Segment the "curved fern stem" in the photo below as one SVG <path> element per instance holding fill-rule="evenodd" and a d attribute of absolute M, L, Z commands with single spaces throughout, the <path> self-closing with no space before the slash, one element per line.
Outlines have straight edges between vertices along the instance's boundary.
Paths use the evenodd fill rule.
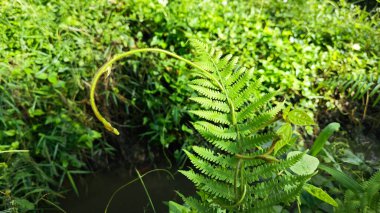
<path fill-rule="evenodd" d="M 253 156 L 248 156 L 239 154 L 235 154 L 235 158 L 236 157 L 240 159 L 247 160 L 260 159 L 264 160 L 268 162 L 279 162 L 279 160 L 275 157 L 269 154 L 266 154 L 265 152 L 265 154 Z"/>
<path fill-rule="evenodd" d="M 117 55 L 101 67 L 96 73 L 93 79 L 91 84 L 90 95 L 90 101 L 92 109 L 95 115 L 99 121 L 101 121 L 106 129 L 116 135 L 120 134 L 118 130 L 111 125 L 100 113 L 96 105 L 94 96 L 95 96 L 96 87 L 99 80 L 102 75 L 104 74 L 108 75 L 106 77 L 110 76 L 112 64 L 122 59 L 135 54 L 145 52 L 153 52 L 162 53 L 173 57 L 188 64 L 189 65 L 202 71 L 202 74 L 206 77 L 218 83 L 217 87 L 218 86 L 222 91 L 224 88 L 217 79 L 200 66 L 174 53 L 164 50 L 156 48 L 145 48 L 133 50 Z"/>
<path fill-rule="evenodd" d="M 243 191 L 240 197 L 237 201 L 237 202 L 232 205 L 226 206 L 228 205 L 220 205 L 224 208 L 228 208 L 229 209 L 239 206 L 241 204 L 242 204 L 243 201 L 246 195 L 247 191 L 247 185 L 244 185 L 243 190 Z"/>

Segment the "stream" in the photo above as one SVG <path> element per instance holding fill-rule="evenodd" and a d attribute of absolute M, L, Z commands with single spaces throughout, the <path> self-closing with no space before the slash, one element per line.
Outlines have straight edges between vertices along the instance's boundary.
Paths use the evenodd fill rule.
<path fill-rule="evenodd" d="M 69 213 L 81 213 L 92 212 L 90 213 L 104 212 L 108 202 L 113 193 L 120 187 L 137 177 L 137 173 L 132 169 L 118 168 L 113 170 L 92 175 L 88 175 L 84 178 L 76 181 L 80 196 L 79 197 L 73 192 L 68 193 L 65 199 L 61 200 L 60 205 L 63 209 Z M 195 189 L 192 183 L 186 177 L 179 173 L 174 175 L 174 180 L 165 172 L 160 171 L 158 172 L 153 172 L 143 177 L 144 183 L 149 193 L 155 208 L 156 212 L 168 212 L 168 206 L 164 203 L 173 200 L 182 203 L 181 198 L 174 192 L 176 190 L 187 196 L 195 194 Z M 149 204 L 148 198 L 140 181 L 140 179 L 119 191 L 114 197 L 108 209 L 107 213 L 134 212 L 153 212 L 152 208 Z M 142 176 L 146 172 L 140 172 Z"/>

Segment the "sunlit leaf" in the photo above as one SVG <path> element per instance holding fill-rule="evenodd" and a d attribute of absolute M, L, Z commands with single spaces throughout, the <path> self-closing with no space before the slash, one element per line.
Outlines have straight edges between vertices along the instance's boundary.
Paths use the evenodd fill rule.
<path fill-rule="evenodd" d="M 289 112 L 287 118 L 292 124 L 299 125 L 314 125 L 315 123 L 313 119 L 305 112 L 304 111 L 299 109 L 296 109 Z"/>
<path fill-rule="evenodd" d="M 339 130 L 340 126 L 340 124 L 338 123 L 331 123 L 323 129 L 316 139 L 310 151 L 311 155 L 316 156 L 322 149 L 324 145 L 327 141 L 330 136 L 335 132 Z"/>
<path fill-rule="evenodd" d="M 293 172 L 299 175 L 305 175 L 312 174 L 317 168 L 319 164 L 319 160 L 311 155 L 306 154 L 301 158 L 302 159 L 292 166 L 290 168 Z M 303 153 L 299 151 L 291 151 L 293 152 L 289 152 L 287 156 L 288 159 L 298 154 Z"/>
<path fill-rule="evenodd" d="M 310 184 L 305 184 L 303 187 L 303 189 L 313 196 L 335 207 L 339 206 L 338 205 L 334 199 L 326 192 L 320 188 Z"/>

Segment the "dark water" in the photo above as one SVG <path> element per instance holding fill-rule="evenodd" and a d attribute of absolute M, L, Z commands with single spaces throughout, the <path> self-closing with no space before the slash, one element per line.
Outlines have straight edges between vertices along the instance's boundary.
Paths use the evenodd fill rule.
<path fill-rule="evenodd" d="M 115 191 L 121 186 L 138 177 L 135 170 L 120 168 L 112 171 L 99 173 L 94 175 L 90 175 L 84 179 L 77 181 L 80 197 L 78 197 L 73 193 L 68 194 L 65 199 L 61 201 L 61 207 L 69 213 L 104 212 L 106 205 L 112 194 Z M 194 194 L 195 189 L 190 181 L 180 173 L 174 175 L 175 180 L 172 180 L 168 174 L 164 172 L 153 172 L 144 177 L 143 180 L 153 202 L 156 212 L 168 212 L 168 206 L 163 202 L 171 200 L 177 201 L 181 203 L 180 199 L 174 190 L 180 191 L 182 194 L 189 195 Z M 133 212 L 153 212 L 143 187 L 140 181 L 136 181 L 117 193 L 111 203 L 108 209 L 108 213 Z M 139 172 L 142 174 L 145 172 Z"/>

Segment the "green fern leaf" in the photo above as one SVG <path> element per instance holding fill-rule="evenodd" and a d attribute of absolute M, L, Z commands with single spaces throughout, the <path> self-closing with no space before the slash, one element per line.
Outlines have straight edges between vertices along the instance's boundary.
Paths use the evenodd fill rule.
<path fill-rule="evenodd" d="M 198 62 L 194 63 L 196 64 L 203 69 L 208 71 L 211 72 L 216 72 L 217 70 L 217 69 L 214 65 L 213 63 L 206 61 L 200 61 L 202 62 Z"/>
<path fill-rule="evenodd" d="M 202 86 L 194 85 L 189 85 L 189 87 L 190 87 L 198 92 L 204 96 L 208 98 L 218 100 L 225 101 L 226 99 L 226 95 L 216 90 L 213 90 Z"/>
<path fill-rule="evenodd" d="M 220 167 L 215 167 L 208 163 L 200 159 L 194 155 L 185 150 L 186 155 L 188 156 L 190 160 L 196 168 L 200 170 L 202 173 L 210 178 L 232 184 L 234 181 L 234 172 L 231 170 L 224 169 Z"/>
<path fill-rule="evenodd" d="M 220 127 L 205 121 L 199 121 L 195 123 L 193 123 L 193 124 L 196 129 L 202 134 L 202 132 L 206 132 L 211 133 L 215 139 L 219 138 L 220 139 L 232 139 L 232 140 L 236 139 L 237 135 L 237 134 L 233 129 Z"/>
<path fill-rule="evenodd" d="M 226 66 L 230 63 L 230 59 L 231 60 L 233 55 L 231 54 L 229 54 L 227 55 L 221 59 L 217 65 L 217 66 L 219 70 L 224 70 Z"/>
<path fill-rule="evenodd" d="M 236 83 L 238 79 L 239 79 L 243 76 L 247 69 L 248 68 L 242 67 L 241 67 L 228 78 L 227 79 L 225 83 L 225 85 L 230 87 L 231 86 L 235 83 Z"/>
<path fill-rule="evenodd" d="M 230 78 L 230 77 L 235 69 L 237 69 L 237 64 L 239 60 L 239 58 L 237 57 L 233 57 L 230 61 L 220 73 L 222 79 L 226 79 Z"/>
<path fill-rule="evenodd" d="M 246 135 L 254 133 L 261 129 L 265 128 L 275 120 L 275 117 L 283 107 L 283 103 L 278 105 L 274 108 L 275 109 L 270 110 L 252 118 L 251 120 L 245 123 L 241 124 L 238 125 L 239 129 L 243 135 Z"/>
<path fill-rule="evenodd" d="M 237 120 L 241 122 L 248 118 L 252 117 L 256 111 L 264 107 L 268 102 L 270 100 L 277 94 L 275 93 L 268 93 L 258 98 L 253 100 L 249 105 L 242 109 L 241 110 L 237 115 Z"/>
<path fill-rule="evenodd" d="M 215 100 L 212 100 L 208 98 L 200 97 L 191 97 L 190 100 L 194 101 L 202 105 L 201 106 L 201 107 L 207 109 L 211 109 L 226 113 L 229 113 L 230 111 L 230 109 L 227 103 Z"/>
<path fill-rule="evenodd" d="M 196 115 L 207 120 L 217 123 L 223 124 L 227 124 L 227 125 L 231 124 L 231 123 L 228 117 L 228 114 L 222 113 L 215 111 L 196 110 L 195 110 L 192 110 L 188 112 Z"/>
<path fill-rule="evenodd" d="M 257 80 L 255 80 L 250 82 L 248 86 L 244 89 L 240 93 L 237 97 L 233 99 L 236 109 L 240 109 L 243 105 L 250 102 L 254 102 L 256 100 L 251 100 L 251 97 L 255 97 L 257 93 L 258 88 L 262 87 L 261 86 L 261 79 Z"/>
<path fill-rule="evenodd" d="M 205 178 L 204 176 L 197 174 L 193 171 L 192 170 L 186 171 L 181 170 L 180 172 L 193 182 L 199 187 L 206 192 L 210 194 L 215 197 L 227 199 L 225 200 L 233 201 L 234 199 L 234 195 L 233 197 L 234 192 L 233 188 L 231 185 L 221 182 L 213 180 L 215 179 Z"/>
<path fill-rule="evenodd" d="M 281 160 L 281 161 L 276 163 L 266 164 L 259 166 L 250 171 L 247 171 L 247 181 L 248 183 L 252 183 L 259 180 L 261 178 L 270 178 L 274 175 L 273 174 L 288 168 L 292 166 L 298 162 L 303 157 L 304 153 L 300 153 L 290 158 L 285 160 Z"/>
<path fill-rule="evenodd" d="M 226 168 L 226 167 L 230 167 L 237 164 L 238 159 L 230 157 L 230 156 L 220 154 L 216 155 L 215 154 L 215 153 L 209 149 L 201 147 L 195 146 L 193 146 L 193 150 L 200 156 L 205 159 L 211 162 Z"/>
<path fill-rule="evenodd" d="M 218 87 L 208 80 L 207 79 L 203 79 L 197 78 L 199 79 L 195 79 L 191 81 L 191 84 L 201 86 L 215 90 L 218 90 Z"/>
<path fill-rule="evenodd" d="M 275 133 L 271 132 L 264 134 L 256 134 L 251 136 L 245 137 L 241 139 L 241 143 L 242 151 L 244 152 L 248 150 L 253 150 L 261 146 L 266 143 L 273 141 L 274 139 L 278 137 Z"/>
<path fill-rule="evenodd" d="M 250 69 L 243 74 L 241 78 L 236 81 L 229 89 L 228 87 L 228 96 L 232 99 L 236 98 L 240 93 L 241 91 L 252 78 L 253 74 L 253 69 Z"/>

